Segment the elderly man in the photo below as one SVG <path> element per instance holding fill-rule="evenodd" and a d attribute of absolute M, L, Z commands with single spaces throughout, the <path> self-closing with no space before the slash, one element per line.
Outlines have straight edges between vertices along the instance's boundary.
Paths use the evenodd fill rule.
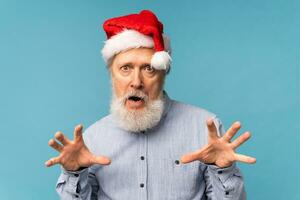
<path fill-rule="evenodd" d="M 242 175 L 235 164 L 236 160 L 247 163 L 255 163 L 255 158 L 235 153 L 235 149 L 251 137 L 249 131 L 243 134 L 233 141 L 230 141 L 242 125 L 237 121 L 225 132 L 219 119 L 214 114 L 202 109 L 170 99 L 164 89 L 164 80 L 170 69 L 170 46 L 168 38 L 163 34 L 163 25 L 151 11 L 145 10 L 138 14 L 134 14 L 110 19 L 105 22 L 103 26 L 108 38 L 103 48 L 102 53 L 111 75 L 112 89 L 111 114 L 99 120 L 91 126 L 82 134 L 83 129 L 82 125 L 75 126 L 74 135 L 74 140 L 70 140 L 60 132 L 55 133 L 55 139 L 49 140 L 49 145 L 58 151 L 60 155 L 47 161 L 46 166 L 58 164 L 62 165 L 62 172 L 57 183 L 57 191 L 62 199 L 139 200 L 145 199 L 158 200 L 169 200 L 180 199 L 184 200 L 197 199 L 246 199 Z"/>

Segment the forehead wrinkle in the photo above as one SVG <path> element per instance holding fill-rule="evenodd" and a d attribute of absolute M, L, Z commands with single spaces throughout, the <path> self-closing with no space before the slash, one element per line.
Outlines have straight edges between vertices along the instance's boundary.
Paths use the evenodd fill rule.
<path fill-rule="evenodd" d="M 144 49 L 132 49 L 132 50 L 124 52 L 123 52 L 118 55 L 119 59 L 126 60 L 130 59 L 129 60 L 129 61 L 132 60 L 140 62 L 146 62 L 151 60 L 152 56 L 153 53 L 150 53 Z"/>

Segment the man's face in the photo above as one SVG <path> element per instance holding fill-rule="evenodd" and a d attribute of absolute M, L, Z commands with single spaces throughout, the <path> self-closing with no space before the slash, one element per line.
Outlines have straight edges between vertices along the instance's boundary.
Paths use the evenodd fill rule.
<path fill-rule="evenodd" d="M 120 53 L 115 56 L 110 66 L 111 75 L 114 92 L 117 98 L 122 97 L 132 91 L 140 91 L 145 94 L 147 98 L 139 98 L 142 96 L 135 97 L 137 96 L 130 97 L 125 100 L 125 106 L 127 110 L 137 110 L 145 108 L 148 101 L 152 101 L 158 98 L 162 91 L 165 75 L 165 70 L 157 70 L 151 67 L 151 59 L 155 51 L 149 48 L 134 48 Z"/>

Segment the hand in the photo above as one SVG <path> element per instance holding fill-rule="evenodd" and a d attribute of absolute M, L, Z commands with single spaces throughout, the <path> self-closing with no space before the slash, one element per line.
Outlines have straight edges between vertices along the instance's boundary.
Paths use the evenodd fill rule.
<path fill-rule="evenodd" d="M 111 162 L 109 158 L 102 156 L 96 156 L 91 153 L 88 149 L 84 143 L 82 135 L 82 129 L 83 129 L 82 125 L 75 126 L 74 135 L 74 141 L 71 141 L 60 132 L 55 133 L 55 138 L 62 144 L 59 144 L 55 139 L 50 139 L 48 144 L 53 148 L 59 152 L 60 152 L 60 156 L 49 159 L 45 164 L 48 168 L 56 164 L 61 164 L 65 170 L 75 171 L 82 167 L 88 167 L 94 164 L 107 165 Z"/>
<path fill-rule="evenodd" d="M 208 137 L 208 144 L 201 149 L 197 151 L 187 154 L 181 157 L 181 163 L 187 163 L 198 160 L 204 163 L 209 164 L 214 164 L 222 168 L 228 167 L 232 165 L 236 161 L 252 164 L 256 162 L 255 158 L 235 153 L 235 149 L 238 147 L 250 138 L 250 132 L 246 132 L 240 136 L 232 142 L 230 141 L 233 137 L 241 127 L 241 125 L 239 122 L 235 122 L 226 132 L 223 137 L 218 137 L 216 127 L 212 119 L 207 119 L 207 125 L 209 134 Z"/>

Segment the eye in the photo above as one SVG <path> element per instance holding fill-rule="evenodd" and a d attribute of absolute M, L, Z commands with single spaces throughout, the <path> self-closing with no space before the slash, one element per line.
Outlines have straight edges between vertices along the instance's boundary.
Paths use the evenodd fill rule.
<path fill-rule="evenodd" d="M 129 71 L 130 69 L 129 65 L 124 65 L 120 67 L 121 70 L 125 72 Z"/>
<path fill-rule="evenodd" d="M 145 71 L 147 71 L 148 73 L 152 73 L 156 70 L 150 65 L 146 65 L 145 67 Z"/>

